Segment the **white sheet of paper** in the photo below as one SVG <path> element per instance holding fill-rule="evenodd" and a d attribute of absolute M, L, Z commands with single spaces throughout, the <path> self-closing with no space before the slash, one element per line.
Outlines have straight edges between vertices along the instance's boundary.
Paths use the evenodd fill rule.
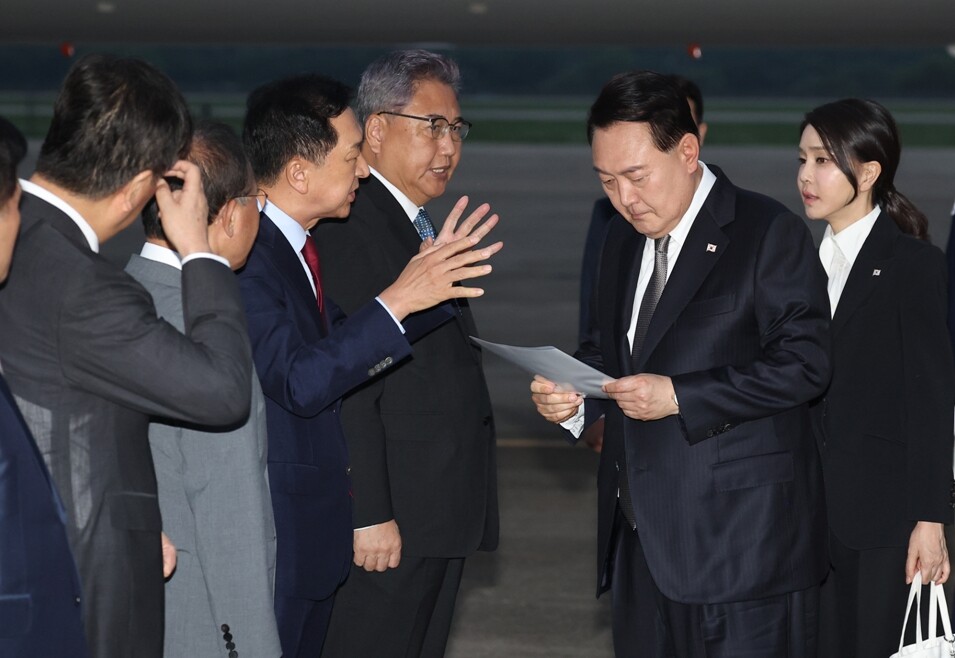
<path fill-rule="evenodd" d="M 556 383 L 564 390 L 577 392 L 585 396 L 605 399 L 609 396 L 600 389 L 602 385 L 614 379 L 552 346 L 524 347 L 494 343 L 471 336 L 471 340 L 486 350 L 499 356 L 523 369 L 533 375 L 538 374 Z"/>

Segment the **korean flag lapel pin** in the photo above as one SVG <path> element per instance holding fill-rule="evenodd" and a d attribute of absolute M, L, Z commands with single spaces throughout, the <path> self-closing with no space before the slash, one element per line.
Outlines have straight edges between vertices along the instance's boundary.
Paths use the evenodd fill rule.
<path fill-rule="evenodd" d="M 873 278 L 874 277 L 877 277 L 881 275 L 881 269 L 874 269 L 872 273 Z"/>
<path fill-rule="evenodd" d="M 717 245 L 712 243 L 707 243 L 706 248 L 706 252 L 709 253 L 715 253 L 717 249 Z"/>

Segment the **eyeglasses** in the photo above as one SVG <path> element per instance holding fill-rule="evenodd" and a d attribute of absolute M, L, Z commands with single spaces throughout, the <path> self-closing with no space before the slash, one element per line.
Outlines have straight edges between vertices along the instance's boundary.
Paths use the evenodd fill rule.
<path fill-rule="evenodd" d="M 376 113 L 380 115 L 385 114 L 408 118 L 428 122 L 430 128 L 432 139 L 439 140 L 449 134 L 453 141 L 460 142 L 466 138 L 472 125 L 470 122 L 460 119 L 452 123 L 448 121 L 445 117 L 426 117 L 388 111 L 383 111 Z"/>
<path fill-rule="evenodd" d="M 238 200 L 243 199 L 255 198 L 257 204 L 260 209 L 264 208 L 265 205 L 268 200 L 268 194 L 260 188 L 255 193 L 238 195 L 230 198 Z"/>

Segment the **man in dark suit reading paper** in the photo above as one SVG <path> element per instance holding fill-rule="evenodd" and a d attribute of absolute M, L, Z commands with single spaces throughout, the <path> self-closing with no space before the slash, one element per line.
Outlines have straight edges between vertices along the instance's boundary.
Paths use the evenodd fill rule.
<path fill-rule="evenodd" d="M 604 387 L 611 400 L 584 399 L 539 377 L 530 386 L 540 414 L 579 436 L 585 425 L 606 412 L 606 429 L 599 470 L 598 592 L 612 589 L 614 642 L 617 656 L 813 656 L 819 587 L 827 569 L 826 529 L 819 460 L 810 430 L 807 403 L 823 391 L 829 378 L 826 280 L 804 222 L 771 199 L 735 187 L 717 167 L 700 163 L 698 132 L 684 97 L 670 77 L 644 71 L 618 75 L 603 88 L 587 120 L 595 171 L 619 214 L 608 229 L 595 291 L 599 344 L 583 345 L 578 357 L 616 379 Z"/>

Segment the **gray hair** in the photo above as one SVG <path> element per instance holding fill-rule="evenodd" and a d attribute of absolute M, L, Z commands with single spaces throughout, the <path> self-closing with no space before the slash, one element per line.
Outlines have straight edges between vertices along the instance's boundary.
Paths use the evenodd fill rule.
<path fill-rule="evenodd" d="M 362 75 L 357 94 L 356 109 L 359 120 L 363 126 L 369 116 L 382 111 L 399 111 L 410 103 L 418 82 L 425 80 L 431 80 L 448 85 L 458 94 L 460 86 L 460 72 L 457 64 L 451 59 L 443 55 L 420 49 L 395 51 L 386 54 L 369 65 Z"/>

